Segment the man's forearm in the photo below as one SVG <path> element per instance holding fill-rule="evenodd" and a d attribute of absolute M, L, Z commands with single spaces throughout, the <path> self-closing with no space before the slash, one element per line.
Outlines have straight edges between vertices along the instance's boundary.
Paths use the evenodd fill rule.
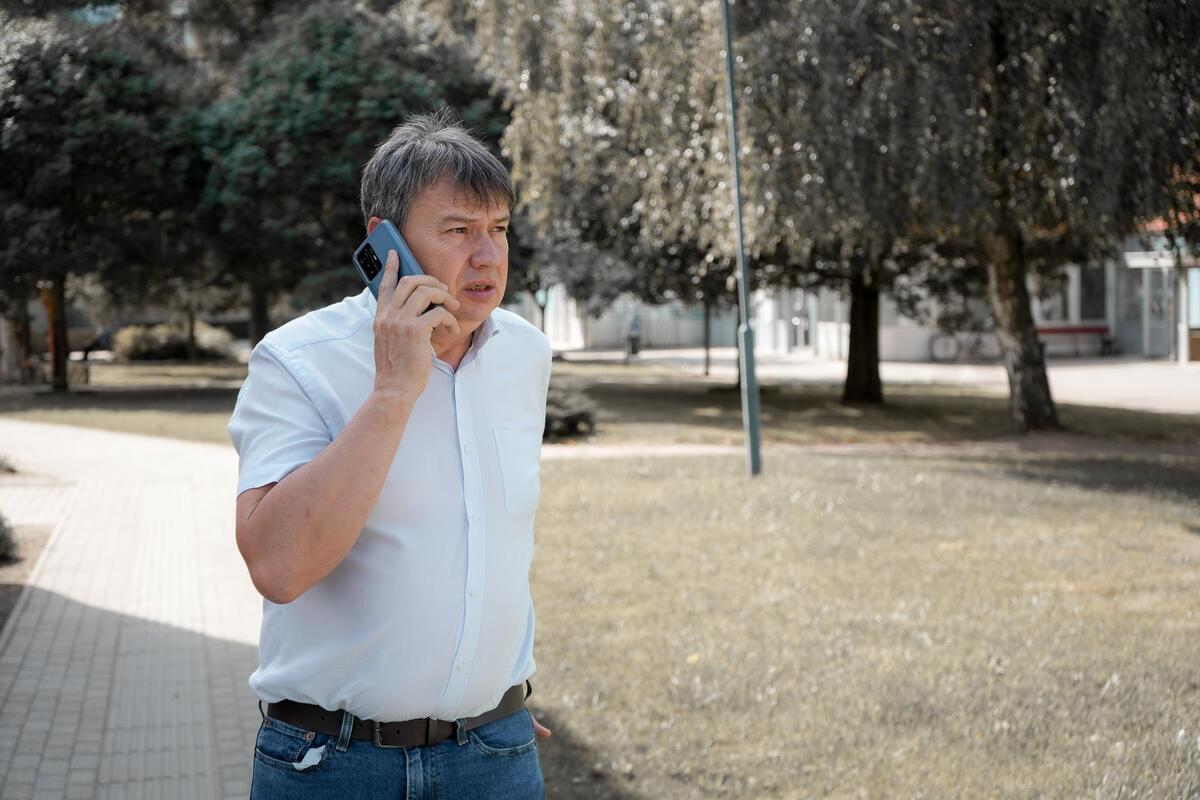
<path fill-rule="evenodd" d="M 391 397 L 376 392 L 367 399 L 347 425 L 319 455 L 272 486 L 244 491 L 237 503 L 237 542 L 257 590 L 274 603 L 289 603 L 331 572 L 353 547 L 380 492 L 416 399 Z"/>

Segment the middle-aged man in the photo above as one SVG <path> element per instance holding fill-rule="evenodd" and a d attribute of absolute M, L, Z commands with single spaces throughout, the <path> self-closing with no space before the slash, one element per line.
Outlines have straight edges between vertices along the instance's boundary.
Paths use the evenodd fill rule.
<path fill-rule="evenodd" d="M 539 499 L 539 460 L 551 355 L 546 337 L 519 317 L 498 308 L 505 290 L 512 186 L 507 170 L 447 112 L 410 119 L 381 144 L 362 172 L 361 202 L 368 233 L 384 219 L 393 221 L 426 274 L 397 280 L 398 258 L 389 253 L 377 302 L 368 290 L 272 331 L 255 349 L 229 428 L 240 458 L 236 522 L 238 546 L 264 602 L 259 665 L 250 686 L 267 706 L 255 747 L 252 798 L 544 798 L 534 735 L 549 735 L 524 708 L 527 680 L 533 672 L 534 619 L 529 587 L 534 515 Z"/>

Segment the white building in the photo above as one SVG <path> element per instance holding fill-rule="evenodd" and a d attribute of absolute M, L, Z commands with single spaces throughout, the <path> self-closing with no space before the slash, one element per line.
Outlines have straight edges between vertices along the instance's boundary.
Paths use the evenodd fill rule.
<path fill-rule="evenodd" d="M 1188 360 L 1200 361 L 1200 260 L 1184 259 L 1186 280 L 1178 281 L 1174 258 L 1162 249 L 1145 251 L 1135 244 L 1120 260 L 1097 266 L 1067 266 L 1061 287 L 1048 296 L 1033 298 L 1033 314 L 1049 356 L 1088 356 L 1110 351 L 1152 358 L 1173 358 L 1181 342 L 1190 350 Z M 704 340 L 704 310 L 675 303 L 652 307 L 631 297 L 622 297 L 598 317 L 587 317 L 559 286 L 549 292 L 544 328 L 555 350 L 624 349 L 628 335 L 636 326 L 640 347 L 700 347 Z M 849 324 L 849 298 L 828 290 L 784 289 L 753 292 L 752 306 L 757 351 L 775 353 L 803 352 L 818 358 L 842 359 L 848 354 Z M 930 343 L 938 331 L 901 315 L 886 295 L 880 301 L 880 359 L 887 361 L 929 361 Z M 714 312 L 709 320 L 712 346 L 733 346 L 736 342 L 736 310 Z M 527 297 L 517 309 L 536 324 L 540 316 L 537 306 Z M 982 353 L 997 354 L 998 349 L 985 333 Z"/>

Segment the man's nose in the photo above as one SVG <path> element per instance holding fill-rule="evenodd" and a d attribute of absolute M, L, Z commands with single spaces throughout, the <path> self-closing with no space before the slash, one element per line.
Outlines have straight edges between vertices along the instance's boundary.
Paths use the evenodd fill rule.
<path fill-rule="evenodd" d="M 500 248 L 490 235 L 485 233 L 477 237 L 474 243 L 470 261 L 471 265 L 478 268 L 483 268 L 496 265 L 501 257 Z"/>

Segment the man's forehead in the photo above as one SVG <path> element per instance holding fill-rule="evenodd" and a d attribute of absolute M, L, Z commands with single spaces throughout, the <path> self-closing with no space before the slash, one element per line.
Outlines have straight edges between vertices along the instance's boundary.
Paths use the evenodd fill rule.
<path fill-rule="evenodd" d="M 492 220 L 508 218 L 510 214 L 506 198 L 500 193 L 487 194 L 469 185 L 459 185 L 444 179 L 439 181 L 417 196 L 414 205 L 423 204 L 440 219 L 448 219 L 453 218 L 467 220 L 485 216 Z"/>

